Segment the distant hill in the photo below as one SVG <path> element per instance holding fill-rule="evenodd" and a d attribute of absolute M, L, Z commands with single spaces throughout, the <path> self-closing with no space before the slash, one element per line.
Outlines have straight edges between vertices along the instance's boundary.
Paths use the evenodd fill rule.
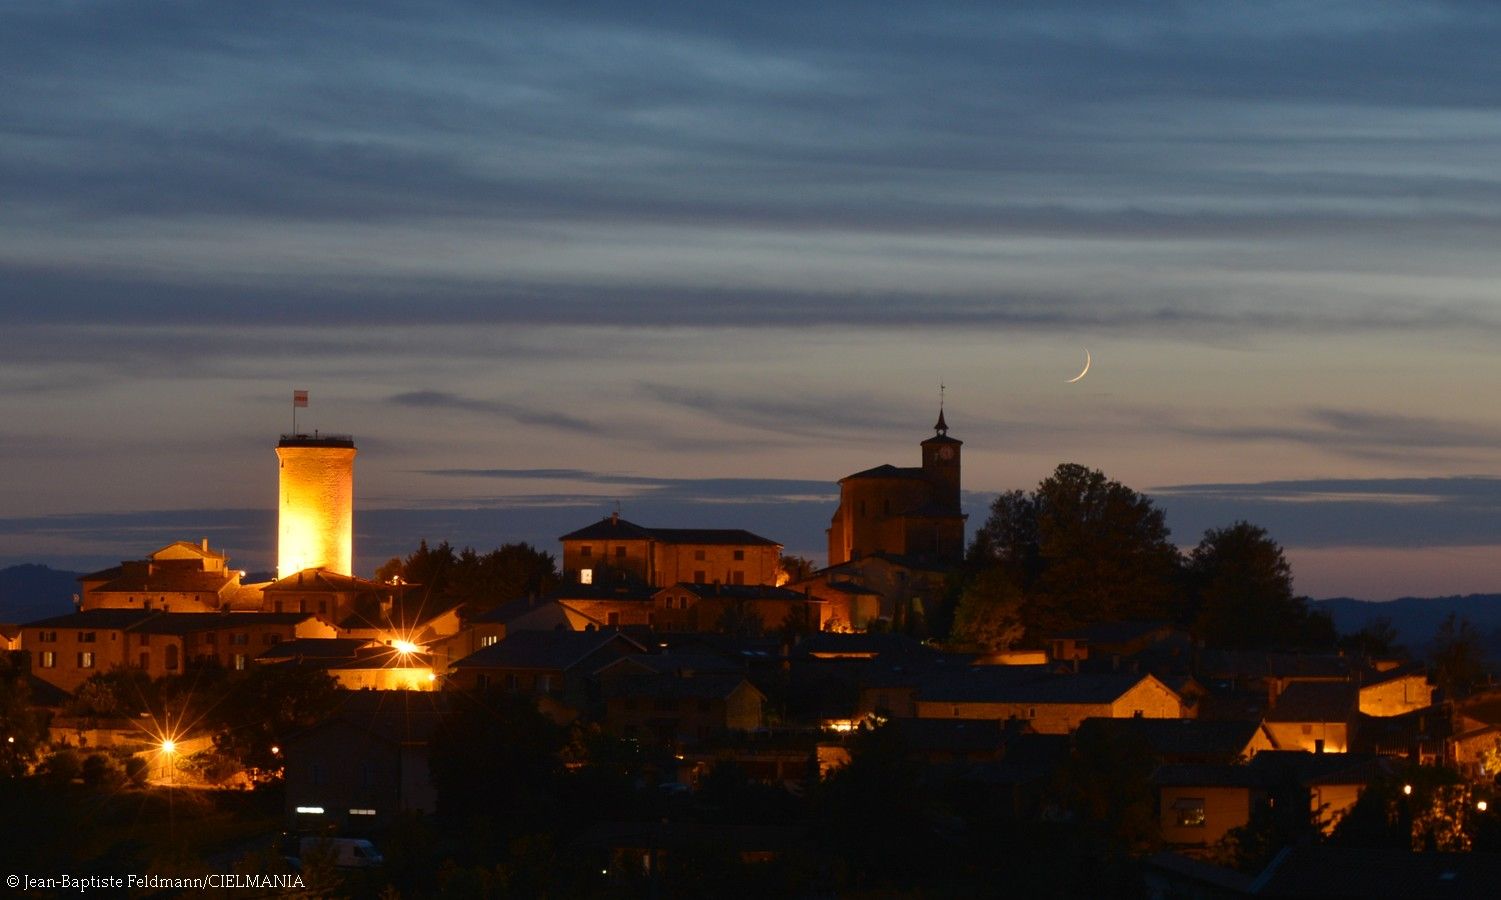
<path fill-rule="evenodd" d="M 74 608 L 72 598 L 79 588 L 77 580 L 79 573 L 55 570 L 42 565 L 24 564 L 0 569 L 0 622 L 17 624 L 71 612 Z"/>
<path fill-rule="evenodd" d="M 1474 625 L 1486 639 L 1487 655 L 1493 659 L 1501 659 L 1501 594 L 1472 594 L 1429 598 L 1407 597 L 1385 602 L 1366 601 L 1342 597 L 1315 601 L 1315 608 L 1328 611 L 1340 633 L 1354 632 L 1379 619 L 1387 619 L 1398 633 L 1400 642 L 1414 655 L 1427 653 L 1428 646 L 1443 620 L 1452 613 Z"/>

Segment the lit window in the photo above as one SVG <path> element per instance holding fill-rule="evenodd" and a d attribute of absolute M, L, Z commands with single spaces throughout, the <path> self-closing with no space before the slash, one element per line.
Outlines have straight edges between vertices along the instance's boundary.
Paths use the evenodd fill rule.
<path fill-rule="evenodd" d="M 52 651 L 43 651 L 40 655 L 40 664 L 42 668 L 52 668 L 56 667 L 56 654 Z"/>
<path fill-rule="evenodd" d="M 588 568 L 580 569 L 579 576 L 580 583 L 587 585 L 592 584 L 593 578 L 593 570 Z"/>
<path fill-rule="evenodd" d="M 376 810 L 367 808 L 352 808 L 348 810 L 350 815 L 363 816 L 376 816 Z"/>
<path fill-rule="evenodd" d="M 79 652 L 77 658 L 79 668 L 93 668 L 95 664 L 95 656 L 93 652 L 84 651 L 86 652 Z"/>
<path fill-rule="evenodd" d="M 244 671 L 246 667 L 246 662 L 247 658 L 245 654 L 235 654 L 233 658 L 233 669 L 237 671 Z"/>
<path fill-rule="evenodd" d="M 498 641 L 498 637 L 494 635 L 487 635 L 480 638 L 480 647 L 486 647 L 494 645 Z"/>
<path fill-rule="evenodd" d="M 1185 797 L 1174 801 L 1173 808 L 1176 813 L 1176 822 L 1179 827 L 1205 827 L 1206 822 L 1204 798 L 1189 798 Z"/>

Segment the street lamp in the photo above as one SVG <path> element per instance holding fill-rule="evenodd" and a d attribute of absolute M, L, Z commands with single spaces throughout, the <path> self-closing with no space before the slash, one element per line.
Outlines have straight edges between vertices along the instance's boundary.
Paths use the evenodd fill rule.
<path fill-rule="evenodd" d="M 169 784 L 175 784 L 175 767 L 173 756 L 176 750 L 176 744 L 174 740 L 170 738 L 166 738 L 161 741 L 160 749 L 164 757 L 164 764 L 168 771 L 169 780 Z"/>

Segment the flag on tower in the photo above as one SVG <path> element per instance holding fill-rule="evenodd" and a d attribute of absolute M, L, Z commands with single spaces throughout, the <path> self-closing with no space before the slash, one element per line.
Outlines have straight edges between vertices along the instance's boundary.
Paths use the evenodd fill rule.
<path fill-rule="evenodd" d="M 293 403 L 294 407 L 307 407 L 309 400 L 309 392 L 306 390 L 294 390 Z"/>

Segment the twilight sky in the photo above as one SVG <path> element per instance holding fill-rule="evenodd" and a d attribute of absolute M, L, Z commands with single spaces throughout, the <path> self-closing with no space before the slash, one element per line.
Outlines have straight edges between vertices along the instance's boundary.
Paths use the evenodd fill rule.
<path fill-rule="evenodd" d="M 1289 550 L 1300 590 L 1318 596 L 1501 591 L 1501 405 L 1495 401 L 1501 328 L 1501 10 L 1482 3 L 650 3 L 216 2 L 11 0 L 0 7 L 0 561 L 92 568 L 205 534 L 247 569 L 272 564 L 276 436 L 289 428 L 292 387 L 313 392 L 300 424 L 357 436 L 357 566 L 363 573 L 424 537 L 481 547 L 523 538 L 555 552 L 555 537 L 613 509 L 642 524 L 746 527 L 819 558 L 838 477 L 883 462 L 914 466 L 944 381 L 975 522 L 995 491 L 1032 487 L 1061 461 L 1082 462 L 1155 497 L 1182 545 L 1240 517 L 1266 526 Z M 1089 348 L 1095 367 L 1068 386 Z"/>

